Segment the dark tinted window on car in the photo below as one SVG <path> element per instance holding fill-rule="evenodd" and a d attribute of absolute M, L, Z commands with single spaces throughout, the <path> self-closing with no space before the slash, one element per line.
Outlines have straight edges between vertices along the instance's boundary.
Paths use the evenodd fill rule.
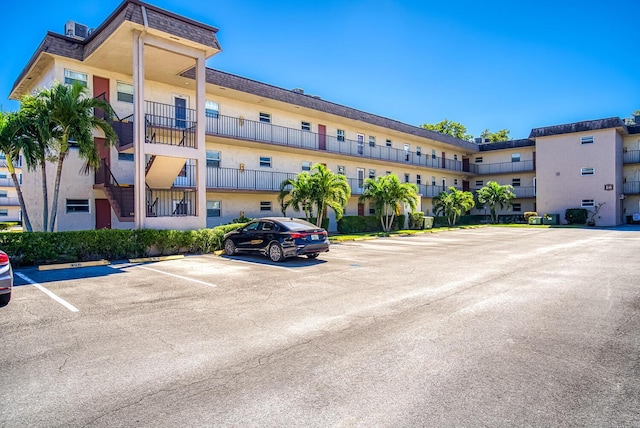
<path fill-rule="evenodd" d="M 281 221 L 282 225 L 288 229 L 288 230 L 292 230 L 294 231 L 299 230 L 316 229 L 318 228 L 314 225 L 302 220 L 297 221 L 293 220 L 289 220 L 285 221 Z"/>
<path fill-rule="evenodd" d="M 243 230 L 246 231 L 253 231 L 257 229 L 259 224 L 259 222 L 252 222 L 254 223 L 249 223 L 249 224 L 245 226 Z"/>

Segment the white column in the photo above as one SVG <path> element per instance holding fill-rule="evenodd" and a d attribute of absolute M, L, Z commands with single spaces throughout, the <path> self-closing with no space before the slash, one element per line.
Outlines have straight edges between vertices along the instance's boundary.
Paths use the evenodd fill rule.
<path fill-rule="evenodd" d="M 206 121 L 205 108 L 206 90 L 205 86 L 206 82 L 206 68 L 204 51 L 196 59 L 196 104 L 197 126 L 196 130 L 197 136 L 196 142 L 198 151 L 197 166 L 197 175 L 198 179 L 197 186 L 197 209 L 196 213 L 199 221 L 202 225 L 201 227 L 206 227 L 206 177 L 207 173 L 206 164 Z"/>
<path fill-rule="evenodd" d="M 145 78 L 144 65 L 144 41 L 141 33 L 135 31 L 133 43 L 133 75 L 134 97 L 134 158 L 135 169 L 134 176 L 135 228 L 138 229 L 144 228 L 146 216 L 145 162 L 145 132 L 144 109 L 144 82 Z"/>

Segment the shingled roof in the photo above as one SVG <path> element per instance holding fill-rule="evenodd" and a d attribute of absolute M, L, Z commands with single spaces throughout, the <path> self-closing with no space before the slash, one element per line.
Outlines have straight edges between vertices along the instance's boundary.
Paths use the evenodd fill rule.
<path fill-rule="evenodd" d="M 597 130 L 615 128 L 626 128 L 624 122 L 618 117 L 612 117 L 610 118 L 584 121 L 567 124 L 557 125 L 537 128 L 533 128 L 528 138 L 533 138 L 544 137 L 563 134 L 579 132 L 584 132 Z"/>
<path fill-rule="evenodd" d="M 535 146 L 535 141 L 530 139 L 519 139 L 517 140 L 512 140 L 497 142 L 490 143 L 486 143 L 478 145 L 480 152 L 486 151 L 506 149 L 525 147 L 531 146 Z"/>

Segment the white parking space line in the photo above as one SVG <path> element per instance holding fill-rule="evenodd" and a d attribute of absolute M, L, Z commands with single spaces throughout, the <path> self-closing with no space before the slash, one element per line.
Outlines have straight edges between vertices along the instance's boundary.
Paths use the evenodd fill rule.
<path fill-rule="evenodd" d="M 242 263 L 257 266 L 288 270 L 292 270 L 291 268 L 284 266 L 278 266 L 266 263 L 255 262 L 249 261 L 233 258 L 214 256 L 202 255 L 208 258 L 217 259 L 226 262 Z"/>
<path fill-rule="evenodd" d="M 25 281 L 34 286 L 40 290 L 51 298 L 65 307 L 72 312 L 80 312 L 77 308 L 65 300 L 61 298 L 49 290 L 25 275 L 19 272 L 16 272 L 15 275 L 18 276 Z"/>
<path fill-rule="evenodd" d="M 211 287 L 217 287 L 217 285 L 209 283 L 195 279 L 183 276 L 170 273 L 143 266 L 138 265 L 136 266 L 131 266 L 138 268 L 147 270 L 166 275 L 178 278 L 184 280 L 193 282 L 205 285 Z"/>

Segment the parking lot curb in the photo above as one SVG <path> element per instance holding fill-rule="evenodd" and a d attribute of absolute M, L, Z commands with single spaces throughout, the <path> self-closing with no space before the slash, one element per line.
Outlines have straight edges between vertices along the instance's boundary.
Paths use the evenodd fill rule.
<path fill-rule="evenodd" d="M 226 254 L 224 250 L 218 250 L 213 252 L 214 255 L 219 256 Z"/>
<path fill-rule="evenodd" d="M 68 263 L 58 264 L 44 265 L 38 266 L 38 271 L 44 271 L 61 269 L 76 268 L 85 267 L 100 266 L 109 265 L 110 261 L 102 259 L 104 260 L 81 262 Z"/>
<path fill-rule="evenodd" d="M 140 263 L 149 262 L 166 261 L 170 260 L 183 259 L 185 255 L 179 255 L 159 256 L 151 257 L 139 258 L 129 259 L 130 264 L 131 263 Z"/>

